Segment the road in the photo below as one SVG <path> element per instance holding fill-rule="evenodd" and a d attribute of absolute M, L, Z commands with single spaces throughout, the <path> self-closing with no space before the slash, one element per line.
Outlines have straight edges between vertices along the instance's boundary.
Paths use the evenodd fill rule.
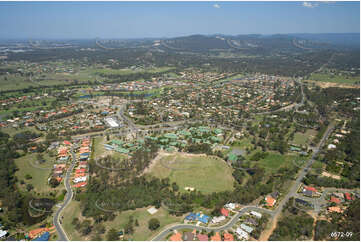
<path fill-rule="evenodd" d="M 69 240 L 60 222 L 61 213 L 71 201 L 73 196 L 73 192 L 69 181 L 72 171 L 74 168 L 76 164 L 76 158 L 73 149 L 71 150 L 72 158 L 72 163 L 67 172 L 64 180 L 64 184 L 67 192 L 64 201 L 61 205 L 61 206 L 56 212 L 54 217 L 53 218 L 53 223 L 57 231 L 59 237 L 58 240 L 61 241 L 67 241 Z"/>
<path fill-rule="evenodd" d="M 194 229 L 210 231 L 218 231 L 228 229 L 232 227 L 238 220 L 238 218 L 246 212 L 252 210 L 257 210 L 263 212 L 269 213 L 273 221 L 275 221 L 282 211 L 283 208 L 287 202 L 290 198 L 296 196 L 298 188 L 301 184 L 304 177 L 305 177 L 313 163 L 321 148 L 334 128 L 334 123 L 331 123 L 328 127 L 320 142 L 315 148 L 311 157 L 307 163 L 305 167 L 302 168 L 297 177 L 295 181 L 289 191 L 284 198 L 280 202 L 276 209 L 272 211 L 272 210 L 265 209 L 253 206 L 247 206 L 242 209 L 226 224 L 222 226 L 218 227 L 207 227 L 192 225 L 183 224 L 175 225 L 171 227 L 164 230 L 151 240 L 153 241 L 164 240 L 167 235 L 174 230 L 185 229 Z"/>
<path fill-rule="evenodd" d="M 242 208 L 237 214 L 232 217 L 230 221 L 223 225 L 218 227 L 209 227 L 199 226 L 188 224 L 183 224 L 175 225 L 169 228 L 167 228 L 161 232 L 151 240 L 154 241 L 160 241 L 165 240 L 165 238 L 168 234 L 174 230 L 187 229 L 191 229 L 204 230 L 208 232 L 213 231 L 217 232 L 218 231 L 224 230 L 232 227 L 244 213 L 252 211 L 264 212 L 273 215 L 274 211 L 254 206 L 247 206 L 243 208 Z"/>

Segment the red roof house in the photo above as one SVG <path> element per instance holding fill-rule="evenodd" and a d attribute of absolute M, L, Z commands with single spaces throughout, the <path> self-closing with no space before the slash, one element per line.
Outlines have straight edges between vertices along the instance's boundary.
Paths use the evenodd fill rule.
<path fill-rule="evenodd" d="M 317 191 L 314 187 L 304 186 L 304 189 L 314 192 L 318 192 Z"/>
<path fill-rule="evenodd" d="M 199 241 L 208 241 L 208 235 L 204 234 L 198 234 L 197 237 Z"/>
<path fill-rule="evenodd" d="M 222 208 L 220 212 L 221 212 L 221 214 L 227 217 L 229 216 L 229 211 L 227 209 L 223 208 Z"/>
<path fill-rule="evenodd" d="M 234 241 L 234 238 L 232 234 L 228 233 L 224 233 L 224 241 Z"/>
<path fill-rule="evenodd" d="M 336 203 L 336 204 L 340 204 L 341 203 L 340 199 L 337 198 L 333 196 L 332 195 L 330 201 Z"/>

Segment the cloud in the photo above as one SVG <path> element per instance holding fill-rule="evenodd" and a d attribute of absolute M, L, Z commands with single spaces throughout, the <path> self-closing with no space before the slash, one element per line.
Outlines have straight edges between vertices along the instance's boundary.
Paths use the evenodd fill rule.
<path fill-rule="evenodd" d="M 318 3 L 308 2 L 304 2 L 301 4 L 305 7 L 310 8 L 314 8 L 318 6 L 319 4 Z"/>
<path fill-rule="evenodd" d="M 213 7 L 218 9 L 222 7 L 218 4 L 214 4 Z"/>

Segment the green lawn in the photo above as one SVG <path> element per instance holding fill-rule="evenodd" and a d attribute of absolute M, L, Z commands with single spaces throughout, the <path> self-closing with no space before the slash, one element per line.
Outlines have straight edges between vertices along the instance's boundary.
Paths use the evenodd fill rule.
<path fill-rule="evenodd" d="M 299 146 L 306 145 L 311 141 L 312 141 L 315 136 L 316 134 L 317 136 L 317 131 L 316 131 L 312 129 L 309 129 L 304 133 L 299 132 L 295 133 L 294 138 L 292 142 L 293 143 Z"/>
<path fill-rule="evenodd" d="M 133 216 L 134 220 L 137 219 L 139 223 L 139 226 L 134 226 L 135 231 L 133 235 L 130 236 L 131 239 L 137 241 L 144 241 L 152 239 L 158 233 L 166 226 L 173 223 L 178 223 L 183 220 L 182 216 L 178 217 L 171 215 L 169 215 L 168 211 L 161 207 L 158 212 L 152 215 L 147 212 L 147 208 L 141 208 L 134 210 L 130 210 L 123 212 L 114 219 L 114 221 L 104 223 L 107 229 L 114 228 L 118 230 L 123 229 L 125 225 L 129 220 L 129 216 Z M 160 226 L 157 230 L 153 231 L 148 229 L 148 221 L 152 218 L 157 218 L 160 222 Z"/>
<path fill-rule="evenodd" d="M 129 240 L 130 239 L 137 241 L 144 241 L 149 240 L 157 234 L 166 226 L 173 223 L 178 223 L 182 221 L 184 217 L 177 217 L 169 214 L 167 210 L 160 208 L 156 214 L 152 215 L 147 212 L 147 208 L 139 208 L 135 210 L 130 210 L 124 211 L 117 215 L 113 221 L 108 221 L 103 223 L 106 229 L 105 235 L 103 235 L 103 239 L 106 239 L 106 232 L 113 228 L 119 231 L 125 227 L 129 220 L 129 216 L 133 216 L 133 218 L 138 220 L 139 226 L 134 226 L 134 234 L 129 236 Z M 89 238 L 82 237 L 71 223 L 75 216 L 81 220 L 86 219 L 81 216 L 80 202 L 72 201 L 65 210 L 63 214 L 64 214 L 63 226 L 68 235 L 70 240 L 77 240 L 79 241 L 86 240 Z M 151 232 L 148 228 L 148 221 L 152 218 L 157 218 L 160 222 L 160 227 L 156 230 Z M 92 233 L 89 235 L 92 236 Z"/>
<path fill-rule="evenodd" d="M 294 162 L 293 164 L 294 159 L 307 159 L 307 158 L 294 155 L 282 155 L 278 153 L 272 153 L 270 152 L 268 156 L 264 159 L 261 159 L 261 160 L 257 162 L 261 167 L 265 168 L 267 173 L 272 173 L 278 170 L 279 168 L 284 167 L 290 167 L 294 166 Z"/>
<path fill-rule="evenodd" d="M 177 154 L 164 157 L 154 165 L 150 172 L 151 175 L 161 178 L 169 178 L 171 182 L 176 182 L 179 186 L 181 191 L 185 191 L 183 187 L 193 187 L 197 190 L 205 193 L 209 193 L 229 190 L 233 190 L 233 184 L 234 180 L 232 174 L 232 169 L 223 161 L 203 156 L 194 156 L 190 157 Z M 171 167 L 175 169 L 170 169 L 166 167 L 162 166 L 162 164 L 166 164 L 166 166 Z M 183 170 L 174 170 L 177 168 Z"/>
<path fill-rule="evenodd" d="M 14 174 L 18 177 L 18 181 L 23 180 L 28 184 L 32 184 L 34 187 L 34 191 L 44 193 L 54 190 L 46 183 L 52 170 L 46 169 L 41 169 L 33 167 L 31 163 L 39 167 L 47 168 L 51 167 L 54 163 L 54 158 L 49 158 L 48 156 L 44 155 L 46 162 L 40 165 L 36 165 L 36 153 L 32 154 L 29 154 L 25 156 L 19 158 L 15 160 L 15 162 L 19 170 Z M 32 175 L 32 179 L 25 179 L 26 174 Z M 26 185 L 20 185 L 20 182 L 18 182 L 19 187 L 20 187 L 24 190 Z M 64 187 L 60 184 L 56 189 L 61 189 Z"/>
<path fill-rule="evenodd" d="M 310 77 L 310 80 L 312 80 L 326 82 L 330 82 L 346 84 L 353 84 L 360 81 L 360 77 L 350 77 L 334 75 L 321 73 L 312 73 Z"/>

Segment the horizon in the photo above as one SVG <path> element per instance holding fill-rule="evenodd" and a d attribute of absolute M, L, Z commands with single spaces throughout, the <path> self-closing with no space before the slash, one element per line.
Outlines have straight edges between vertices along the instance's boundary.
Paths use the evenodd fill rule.
<path fill-rule="evenodd" d="M 197 35 L 202 36 L 215 36 L 219 35 L 224 36 L 243 36 L 256 35 L 265 36 L 286 35 L 304 34 L 309 35 L 336 35 L 355 34 L 360 35 L 360 32 L 342 32 L 336 33 L 338 32 L 330 33 L 309 33 L 305 32 L 301 33 L 294 32 L 296 33 L 285 33 L 263 34 L 256 34 L 258 33 L 250 34 L 239 34 L 229 35 L 221 33 L 209 34 L 200 34 L 194 33 L 194 34 L 178 36 L 166 37 L 147 37 L 127 38 L 111 37 L 105 38 L 97 36 L 98 37 L 78 38 L 67 38 L 63 37 L 53 38 L 44 37 L 34 38 L 27 38 L 23 37 L 15 38 L 4 38 L 0 37 L 0 40 L 20 40 L 24 41 L 35 40 L 68 40 L 66 41 L 75 40 L 97 40 L 95 39 L 105 40 L 109 39 L 116 40 L 143 40 L 150 39 L 148 40 L 159 39 L 168 39 L 184 37 L 197 36 Z"/>
<path fill-rule="evenodd" d="M 255 34 L 266 35 L 307 33 L 306 34 L 360 33 L 360 2 L 321 2 L 309 4 L 305 2 L 217 2 L 210 2 L 0 2 L 0 32 L 1 39 L 92 39 L 96 38 L 111 39 L 139 39 L 170 38 L 194 35 L 248 35 Z"/>

